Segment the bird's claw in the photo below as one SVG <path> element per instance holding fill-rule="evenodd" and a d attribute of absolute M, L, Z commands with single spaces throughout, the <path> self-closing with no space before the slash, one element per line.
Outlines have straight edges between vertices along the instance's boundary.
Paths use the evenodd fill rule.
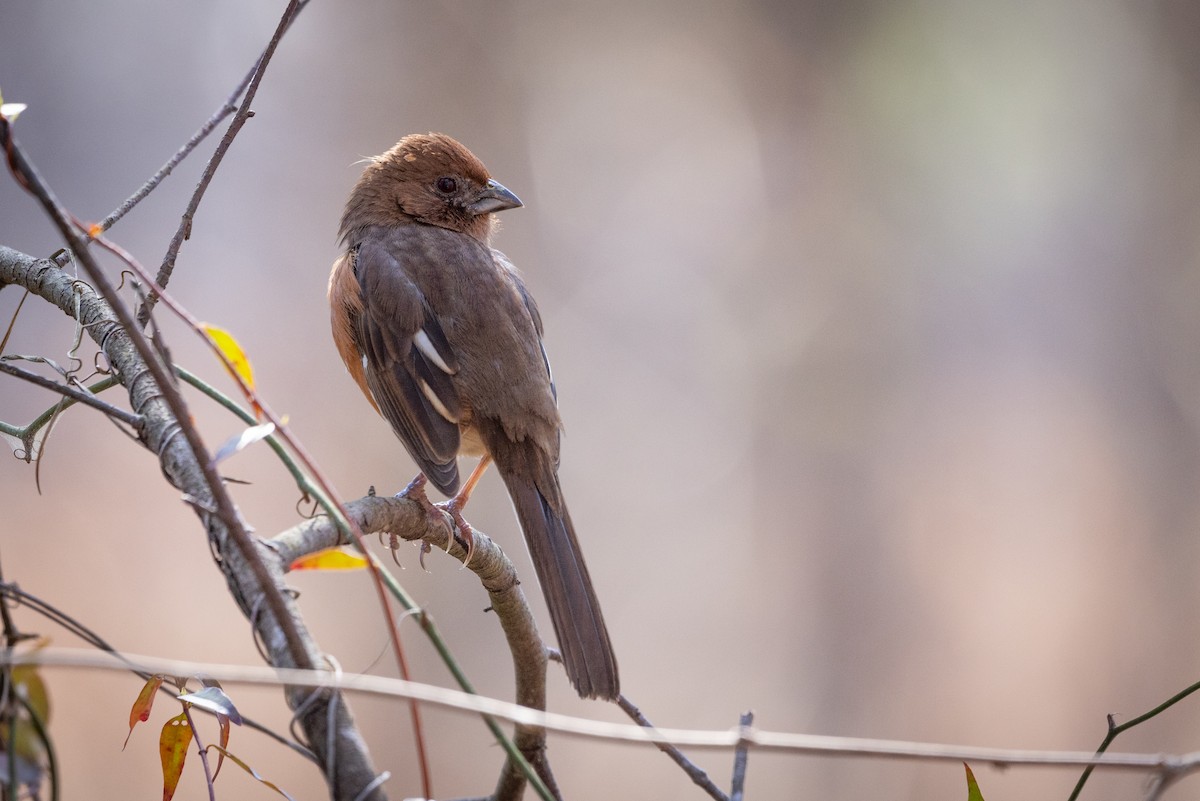
<path fill-rule="evenodd" d="M 446 518 L 441 506 L 433 504 L 429 499 L 425 490 L 428 480 L 424 474 L 419 474 L 405 489 L 395 495 L 396 498 L 404 498 L 414 501 L 421 506 L 429 520 L 431 527 L 443 526 L 447 524 Z M 454 537 L 454 522 L 466 527 L 459 514 L 456 518 L 456 512 L 450 511 L 453 521 L 450 526 L 450 535 L 447 550 Z M 427 544 L 423 540 L 420 561 L 421 565 L 424 570 L 424 555 L 427 550 Z"/>
<path fill-rule="evenodd" d="M 457 498 L 453 498 L 441 506 L 450 515 L 454 524 L 451 534 L 451 541 L 457 536 L 461 538 L 466 549 L 466 556 L 463 562 L 464 569 L 469 565 L 474 552 L 474 542 L 473 529 L 463 516 Z M 449 552 L 449 543 L 446 551 Z"/>
<path fill-rule="evenodd" d="M 427 478 L 423 473 L 419 473 L 406 487 L 406 488 L 394 496 L 398 498 L 411 497 L 419 502 L 423 499 L 427 503 L 428 499 L 424 489 L 428 482 Z M 371 489 L 371 495 L 375 494 L 373 485 Z"/>
<path fill-rule="evenodd" d="M 405 489 L 393 496 L 399 499 L 408 499 L 418 503 L 430 518 L 436 522 L 444 522 L 444 518 L 438 509 L 429 499 L 425 491 L 425 487 L 428 481 L 424 474 L 420 474 L 410 482 Z"/>

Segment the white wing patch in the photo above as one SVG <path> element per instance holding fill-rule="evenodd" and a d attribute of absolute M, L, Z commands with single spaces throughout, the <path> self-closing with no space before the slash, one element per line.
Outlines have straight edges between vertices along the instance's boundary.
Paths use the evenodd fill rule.
<path fill-rule="evenodd" d="M 435 347 L 424 330 L 420 329 L 414 336 L 414 343 L 418 349 L 423 354 L 441 370 L 446 374 L 451 375 L 455 372 L 448 366 Z M 424 387 L 427 396 L 430 394 L 429 387 Z M 443 416 L 446 416 L 445 412 L 439 409 Z"/>
<path fill-rule="evenodd" d="M 457 424 L 459 420 L 456 416 L 452 415 L 426 381 L 420 380 L 420 387 L 423 394 L 433 407 L 438 414 L 451 423 Z"/>

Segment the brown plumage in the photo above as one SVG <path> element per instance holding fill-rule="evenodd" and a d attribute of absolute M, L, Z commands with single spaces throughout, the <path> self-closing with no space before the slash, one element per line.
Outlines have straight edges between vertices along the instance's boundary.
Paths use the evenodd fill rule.
<path fill-rule="evenodd" d="M 335 262 L 329 286 L 334 341 L 344 362 L 369 401 L 387 420 L 428 479 L 445 494 L 453 495 L 460 486 L 457 455 L 488 456 L 495 462 L 512 498 L 545 597 L 571 682 L 582 697 L 615 698 L 619 691 L 618 671 L 608 635 L 558 481 L 560 419 L 548 363 L 541 343 L 542 323 L 536 306 L 512 264 L 489 244 L 496 212 L 522 205 L 515 195 L 493 180 L 478 158 L 448 135 L 410 135 L 370 163 L 351 194 L 339 230 L 346 252 Z"/>

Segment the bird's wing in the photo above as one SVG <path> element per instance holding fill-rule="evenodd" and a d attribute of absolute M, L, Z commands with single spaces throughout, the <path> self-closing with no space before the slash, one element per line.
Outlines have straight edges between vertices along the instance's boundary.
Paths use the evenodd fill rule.
<path fill-rule="evenodd" d="M 542 319 L 535 300 L 528 291 L 519 273 L 509 259 L 500 250 L 492 249 L 492 254 L 497 263 L 511 276 L 528 312 L 537 335 L 538 344 L 550 387 L 551 394 L 557 404 L 557 390 L 553 379 L 553 375 L 543 341 L 544 336 Z"/>
<path fill-rule="evenodd" d="M 379 409 L 428 479 L 448 496 L 457 491 L 459 480 L 456 457 L 460 444 L 459 420 L 463 409 L 453 378 L 459 365 L 443 330 L 420 289 L 413 282 L 391 249 L 369 238 L 358 245 L 355 254 L 355 272 L 362 295 L 363 310 L 359 318 L 357 332 L 367 384 Z"/>

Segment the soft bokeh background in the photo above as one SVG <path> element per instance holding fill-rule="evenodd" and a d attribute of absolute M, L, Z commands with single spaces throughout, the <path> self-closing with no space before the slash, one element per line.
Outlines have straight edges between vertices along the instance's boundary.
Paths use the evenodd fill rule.
<path fill-rule="evenodd" d="M 1199 678 L 1200 460 L 1200 13 L 1192 2 L 797 2 L 313 2 L 283 42 L 247 124 L 203 203 L 170 290 L 199 317 L 231 329 L 249 350 L 263 389 L 347 497 L 402 488 L 414 468 L 345 374 L 328 337 L 324 291 L 341 205 L 361 168 L 354 163 L 411 131 L 443 130 L 465 141 L 527 205 L 504 216 L 498 244 L 523 270 L 542 307 L 565 420 L 563 478 L 621 660 L 624 690 L 658 724 L 725 729 L 750 707 L 764 729 L 1031 748 L 1093 749 L 1111 712 L 1126 720 Z M 217 108 L 267 41 L 283 2 L 0 2 L 0 84 L 6 99 L 30 104 L 17 133 L 63 201 L 80 217 L 99 220 L 150 175 Z M 92 412 L 73 409 L 58 425 L 39 475 L 16 459 L 0 459 L 0 550 L 5 574 L 132 652 L 212 661 L 259 661 L 192 514 L 161 480 L 156 462 Z M 155 797 L 160 783 L 153 743 L 163 710 L 119 752 L 137 682 L 123 675 L 50 672 L 66 797 Z M 958 766 L 752 754 L 750 797 L 952 799 L 964 794 Z M 432 610 L 481 690 L 506 698 L 509 666 L 473 578 L 435 554 L 427 576 L 405 550 L 402 580 Z M 701 798 L 673 765 L 648 749 L 553 737 L 551 755 L 569 798 Z M 309 624 L 346 669 L 393 673 L 372 588 L 362 575 L 295 576 Z M 432 710 L 427 716 L 439 796 L 487 793 L 502 757 L 473 718 Z M 111 233 L 149 266 L 161 258 L 211 142 Z M 296 522 L 296 492 L 262 447 L 229 463 L 246 517 L 265 536 Z M 353 703 L 394 799 L 419 794 L 404 705 L 359 697 Z M 0 243 L 39 255 L 60 247 L 38 208 L 5 177 L 0 182 Z M 233 749 L 303 800 L 324 797 L 314 770 L 256 734 L 237 731 Z M 976 766 L 988 799 L 1064 798 L 1077 774 L 1045 769 L 990 770 Z M 27 302 L 8 349 L 67 361 L 73 330 L 61 313 Z M 1121 749 L 1184 752 L 1200 749 L 1200 711 L 1192 701 L 1121 740 Z M 469 516 L 528 568 L 511 513 L 495 476 L 485 481 Z M 0 379 L 0 419 L 23 423 L 51 402 L 50 394 Z M 159 313 L 177 359 L 229 388 L 219 369 L 182 327 Z M 246 713 L 285 726 L 279 693 L 236 690 Z M 195 397 L 195 414 L 212 444 L 238 429 L 234 420 Z M 418 679 L 450 681 L 413 628 L 408 642 Z M 615 709 L 578 702 L 556 677 L 553 708 L 615 721 Z M 1131 797 L 1141 779 L 1097 775 L 1087 798 Z M 272 798 L 227 765 L 223 797 Z M 698 762 L 726 784 L 729 754 L 697 753 Z M 205 798 L 200 770 L 190 768 L 179 797 Z M 7 323 L 19 297 L 0 292 L 0 321 Z M 29 613 L 21 625 L 72 641 Z"/>

